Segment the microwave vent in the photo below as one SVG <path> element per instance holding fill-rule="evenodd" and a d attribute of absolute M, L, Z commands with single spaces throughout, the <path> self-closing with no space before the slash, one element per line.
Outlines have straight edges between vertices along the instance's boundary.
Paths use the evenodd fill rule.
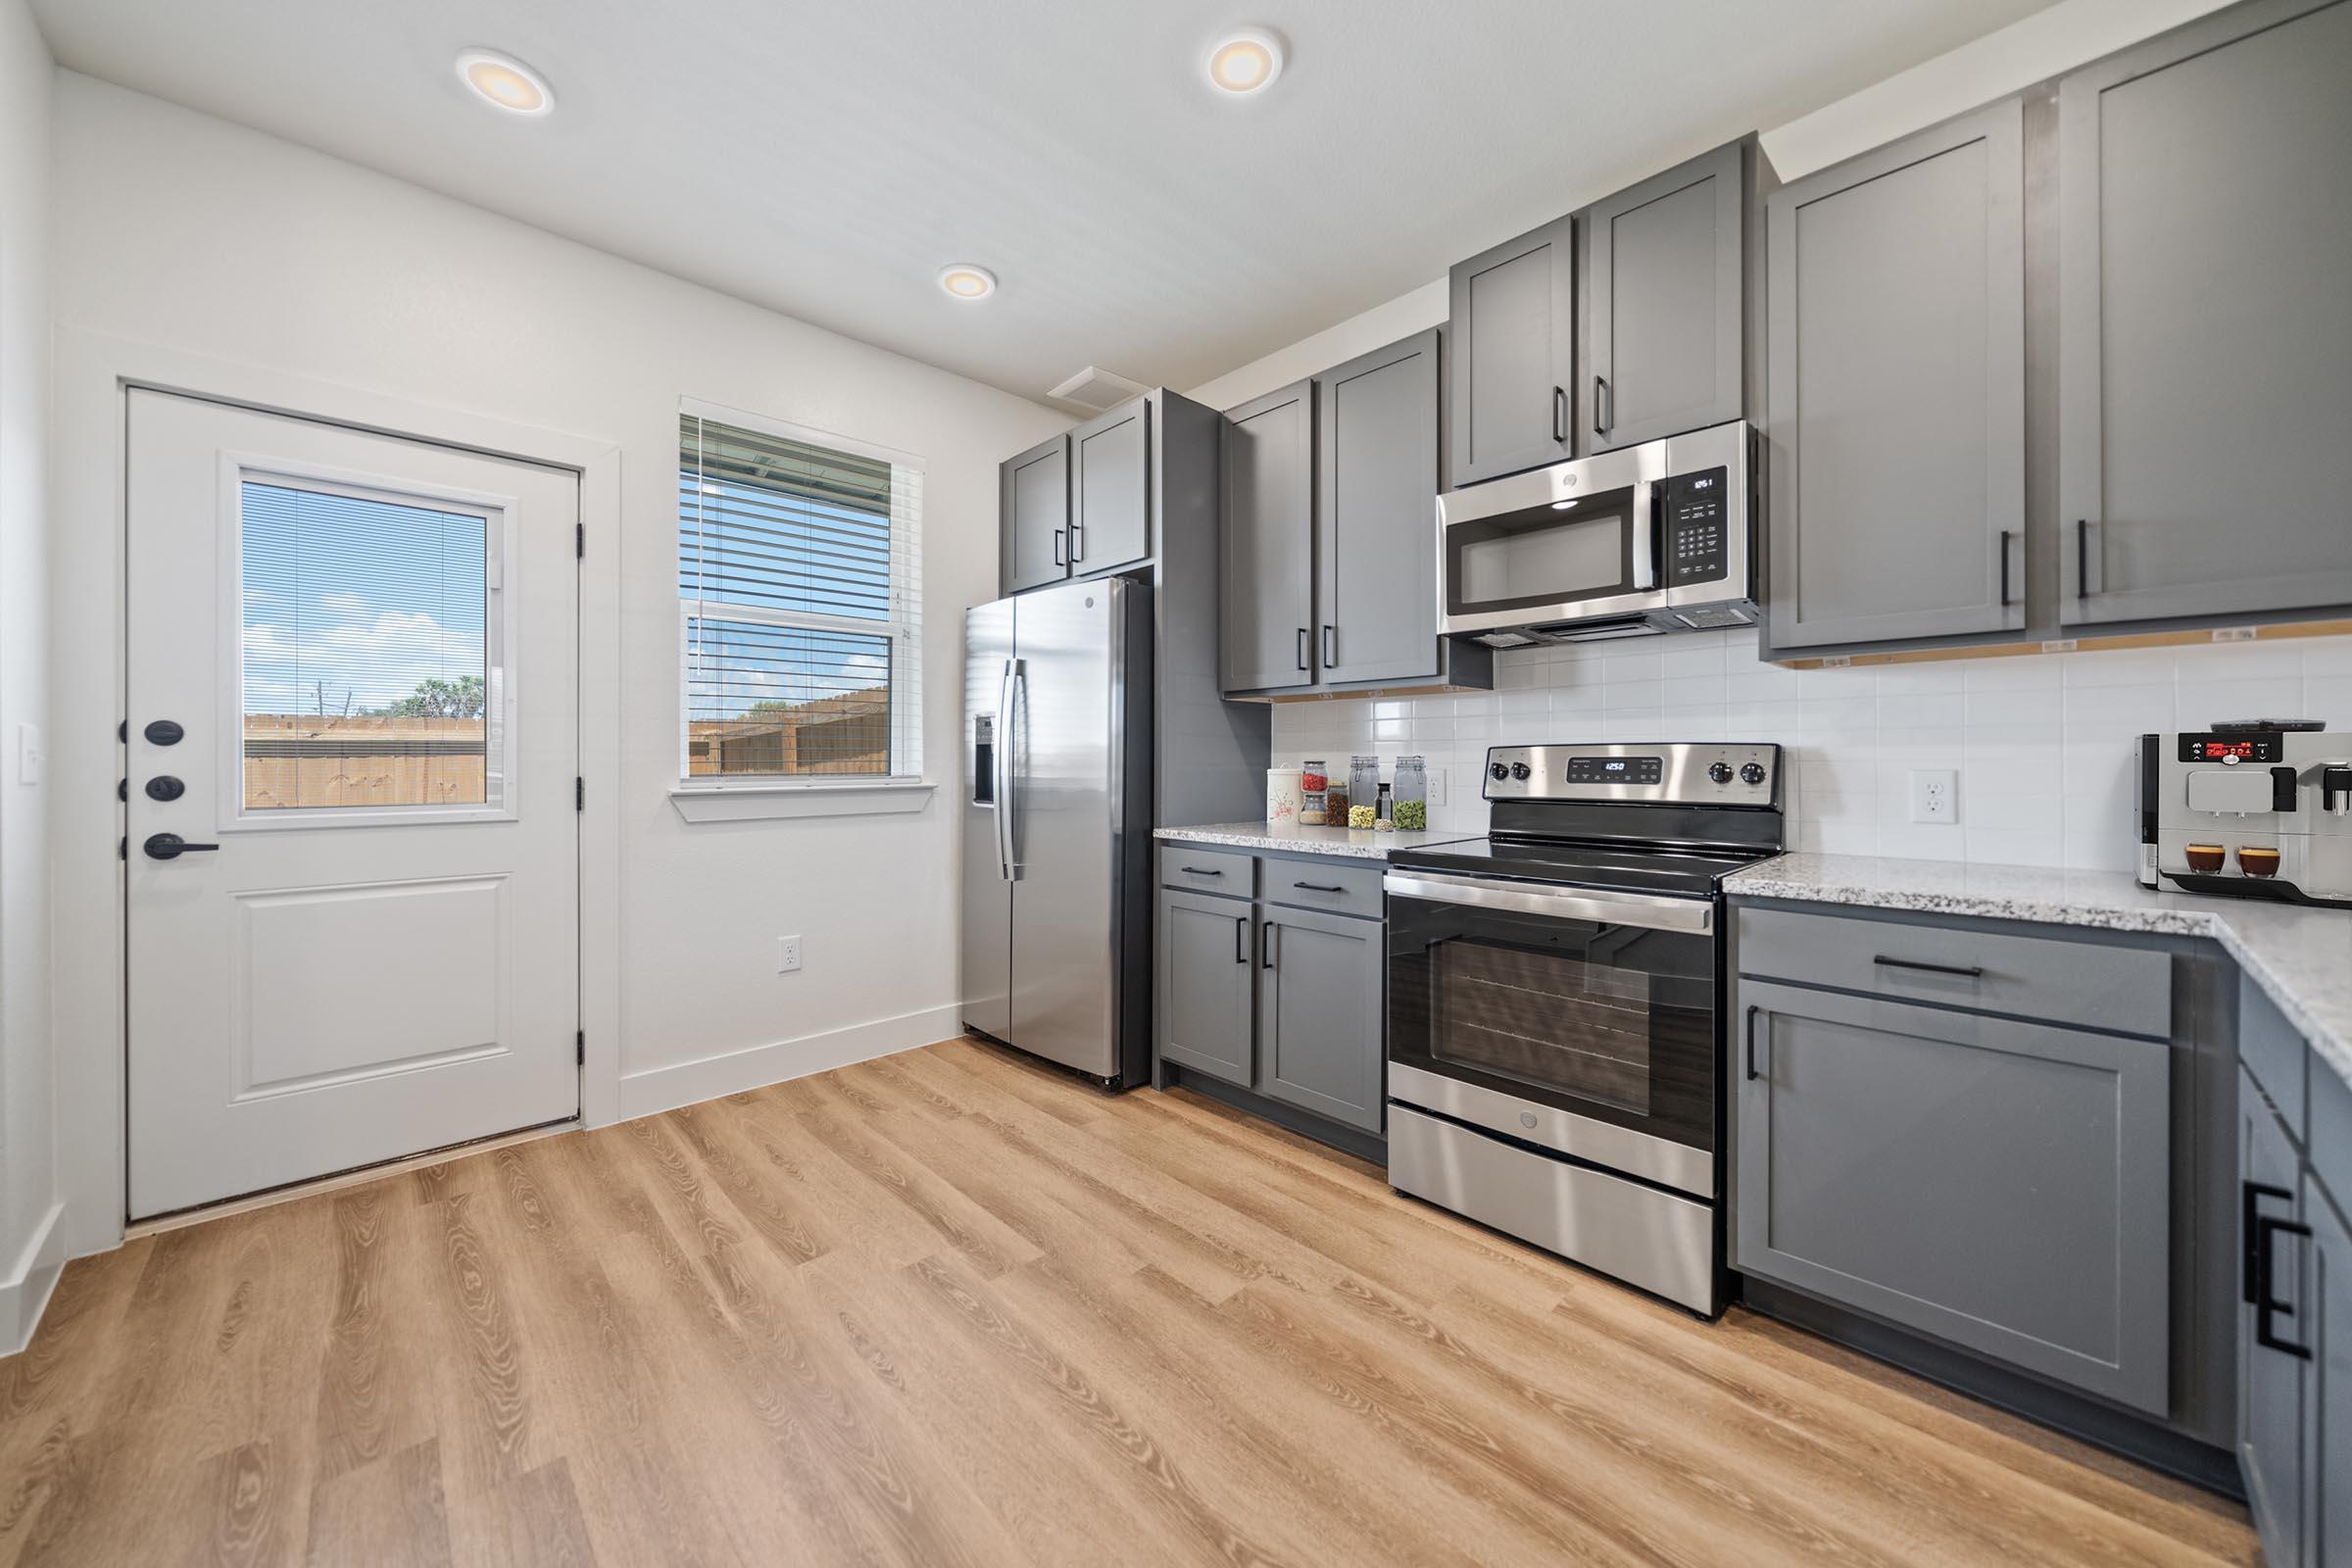
<path fill-rule="evenodd" d="M 1736 605 L 1673 611 L 1675 617 L 1690 629 L 1716 629 L 1753 623 L 1755 616 Z"/>
<path fill-rule="evenodd" d="M 1661 634 L 1666 629 L 1637 616 L 1623 619 L 1571 622 L 1534 629 L 1544 642 L 1558 643 L 1608 640 Z"/>

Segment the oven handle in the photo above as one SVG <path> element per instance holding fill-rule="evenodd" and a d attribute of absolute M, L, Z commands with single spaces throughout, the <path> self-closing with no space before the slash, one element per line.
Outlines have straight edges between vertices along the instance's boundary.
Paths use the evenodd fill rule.
<path fill-rule="evenodd" d="M 1407 874 L 1389 872 L 1382 882 L 1388 895 L 1438 904 L 1463 906 L 1698 935 L 1710 934 L 1714 928 L 1714 908 L 1709 902 L 1652 896 L 1616 894 L 1592 890 L 1565 890 L 1467 876 L 1423 872 Z"/>

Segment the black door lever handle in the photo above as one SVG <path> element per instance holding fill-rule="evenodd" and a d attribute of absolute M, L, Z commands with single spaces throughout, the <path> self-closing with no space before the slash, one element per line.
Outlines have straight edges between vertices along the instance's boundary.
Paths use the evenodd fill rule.
<path fill-rule="evenodd" d="M 191 843 L 174 833 L 159 832 L 148 837 L 143 844 L 144 853 L 149 857 L 161 860 L 173 859 L 186 853 L 219 851 L 220 845 Z"/>

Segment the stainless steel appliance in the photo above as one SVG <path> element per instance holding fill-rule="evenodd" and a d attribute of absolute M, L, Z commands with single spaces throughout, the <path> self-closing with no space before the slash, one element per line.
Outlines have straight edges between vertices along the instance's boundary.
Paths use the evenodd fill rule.
<path fill-rule="evenodd" d="M 2146 887 L 2352 907 L 2352 733 L 2323 731 L 2317 721 L 2257 719 L 2216 725 L 2207 731 L 2142 735 L 2138 770 L 2139 880 Z"/>
<path fill-rule="evenodd" d="M 962 749 L 961 956 L 965 1027 L 1120 1088 L 1143 1082 L 1149 1072 L 1151 984 L 1149 850 L 1152 824 L 1152 645 L 1150 586 L 1115 577 L 1044 588 L 966 611 Z"/>
<path fill-rule="evenodd" d="M 1453 491 L 1440 498 L 1444 590 L 1443 633 L 1501 648 L 1751 624 L 1756 619 L 1752 528 L 1757 491 L 1756 437 L 1747 422 L 1734 421 Z"/>
<path fill-rule="evenodd" d="M 1722 1310 L 1724 1284 L 1718 1086 L 1724 984 L 1722 878 L 1783 848 L 1782 750 L 1773 744 L 1678 744 L 1509 746 L 1489 751 L 1484 792 L 1493 809 L 1487 838 L 1394 853 L 1388 870 L 1389 1177 L 1395 1187 L 1589 1265 L 1710 1317 Z"/>

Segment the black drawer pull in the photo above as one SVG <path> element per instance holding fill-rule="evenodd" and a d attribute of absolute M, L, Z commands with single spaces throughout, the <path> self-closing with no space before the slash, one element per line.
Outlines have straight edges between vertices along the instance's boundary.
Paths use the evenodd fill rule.
<path fill-rule="evenodd" d="M 1236 962 L 1246 965 L 1250 961 L 1248 930 L 1250 921 L 1247 915 L 1235 916 L 1237 941 L 1236 950 Z"/>
<path fill-rule="evenodd" d="M 1982 965 L 1959 966 L 1892 957 L 1885 956 L 1874 956 L 1873 964 L 1888 967 L 1970 978 L 1983 978 L 1984 971 Z"/>
<path fill-rule="evenodd" d="M 2298 1359 L 2311 1360 L 2313 1352 L 2308 1346 L 2285 1339 L 2272 1331 L 2273 1316 L 2292 1318 L 2294 1314 L 2293 1302 L 2273 1298 L 2270 1285 L 2274 1260 L 2271 1249 L 2272 1239 L 2280 1234 L 2308 1239 L 2312 1234 L 2310 1226 L 2276 1217 L 2264 1217 L 2257 1224 L 2257 1261 L 2256 1339 L 2261 1346 L 2286 1353 Z"/>
<path fill-rule="evenodd" d="M 1311 884 L 1303 882 L 1295 882 L 1294 887 L 1298 890 L 1320 893 L 1335 894 L 1345 893 L 1347 889 L 1342 885 L 1331 885 Z"/>
<path fill-rule="evenodd" d="M 1179 868 L 1185 874 L 1201 876 L 1220 877 L 1226 874 L 1222 868 L 1207 868 L 1193 866 L 1183 866 Z"/>

